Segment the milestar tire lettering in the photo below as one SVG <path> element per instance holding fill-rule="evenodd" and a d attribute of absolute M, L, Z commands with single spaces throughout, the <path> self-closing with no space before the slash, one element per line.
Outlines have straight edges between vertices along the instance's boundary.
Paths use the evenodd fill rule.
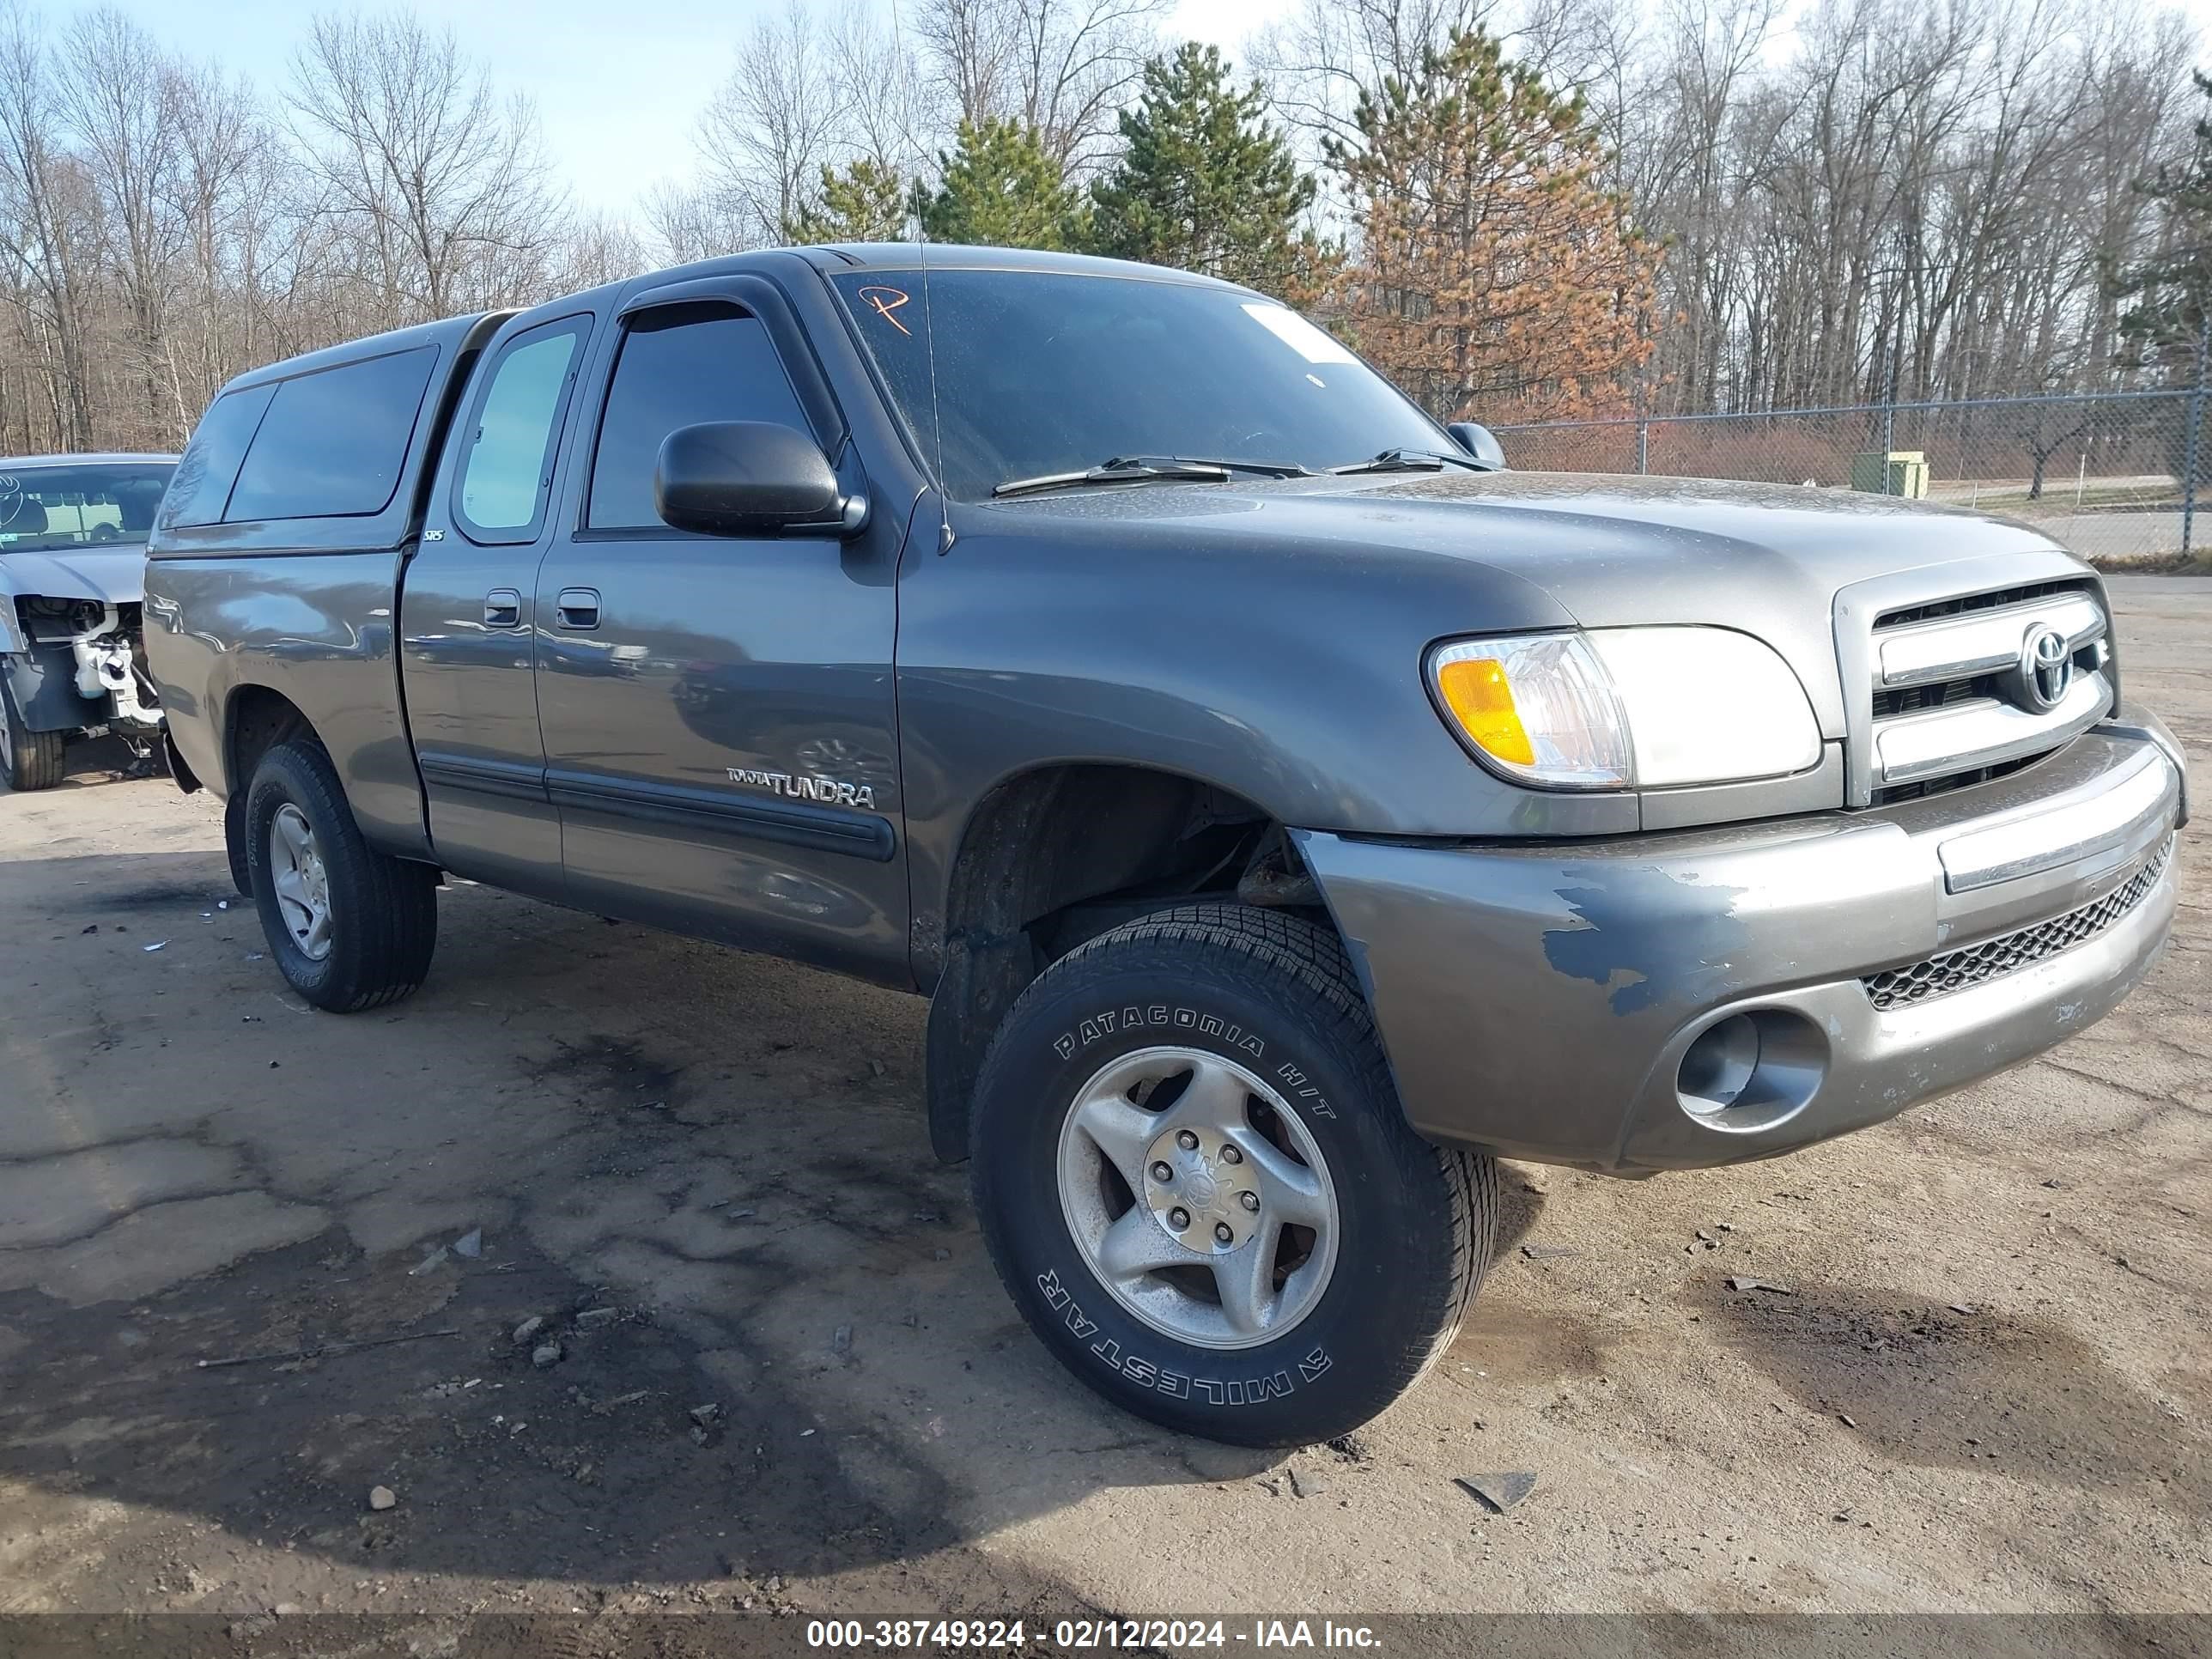
<path fill-rule="evenodd" d="M 1297 1363 L 1294 1372 L 1286 1367 L 1249 1378 L 1222 1379 L 1191 1376 L 1161 1365 L 1141 1354 L 1126 1351 L 1118 1339 L 1105 1337 L 1090 1344 L 1090 1352 L 1129 1381 L 1174 1398 L 1231 1407 L 1255 1405 L 1292 1393 L 1301 1382 L 1310 1382 L 1328 1372 L 1333 1363 L 1325 1348 L 1314 1347 Z M 1100 1334 L 1099 1324 L 1088 1317 L 1060 1280 L 1056 1269 L 1049 1269 L 1037 1277 L 1038 1289 L 1073 1335 L 1086 1341 Z"/>

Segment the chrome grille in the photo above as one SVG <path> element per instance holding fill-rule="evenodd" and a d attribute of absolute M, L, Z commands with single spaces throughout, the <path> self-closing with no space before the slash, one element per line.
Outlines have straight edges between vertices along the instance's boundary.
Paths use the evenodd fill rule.
<path fill-rule="evenodd" d="M 2150 861 L 2124 884 L 2096 901 L 2063 915 L 1971 947 L 1940 954 L 1914 963 L 1863 977 L 1862 981 L 1875 1008 L 1883 1012 L 1929 1000 L 1996 979 L 2052 957 L 2102 933 L 2136 908 L 2160 879 L 2175 845 L 2171 836 Z"/>
<path fill-rule="evenodd" d="M 1856 799 L 1874 805 L 1917 798 L 1999 776 L 2051 752 L 2110 712 L 2112 699 L 2106 616 L 2093 582 L 2061 578 L 1894 605 L 1878 613 L 1865 646 L 1864 783 Z M 2022 662 L 2034 636 L 2060 635 L 2067 683 L 2055 703 L 2039 703 Z"/>
<path fill-rule="evenodd" d="M 2033 754 L 1993 765 L 1951 773 L 1922 781 L 1883 787 L 1875 791 L 1871 805 L 1881 806 L 1931 797 L 2013 775 L 2044 757 L 2039 754 Z"/>
<path fill-rule="evenodd" d="M 1997 675 L 1983 674 L 1952 679 L 1926 683 L 1875 691 L 1873 700 L 1873 717 L 1878 721 L 1979 698 L 1994 698 L 2002 694 Z"/>
<path fill-rule="evenodd" d="M 1886 611 L 1874 623 L 1876 630 L 1946 618 L 1990 609 L 2000 609 L 2086 590 L 2086 583 L 2062 579 L 1929 602 Z"/>

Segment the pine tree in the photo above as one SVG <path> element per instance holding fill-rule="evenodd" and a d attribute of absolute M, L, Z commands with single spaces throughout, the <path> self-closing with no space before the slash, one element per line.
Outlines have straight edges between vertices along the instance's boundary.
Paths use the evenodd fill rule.
<path fill-rule="evenodd" d="M 942 181 L 926 210 L 926 222 L 932 239 L 956 243 L 1042 249 L 1063 249 L 1079 245 L 1085 235 L 1082 200 L 1036 130 L 1016 121 L 992 118 L 978 125 L 962 120 L 954 151 L 940 154 Z"/>
<path fill-rule="evenodd" d="M 802 210 L 787 228 L 789 240 L 799 243 L 874 242 L 904 240 L 910 205 L 911 188 L 896 170 L 865 156 L 850 163 L 840 173 L 826 166 L 822 170 L 822 186 L 819 204 Z"/>
<path fill-rule="evenodd" d="M 1188 42 L 1172 54 L 1146 63 L 1139 100 L 1118 117 L 1126 149 L 1110 173 L 1092 185 L 1092 248 L 1097 252 L 1210 274 L 1286 298 L 1310 286 L 1323 250 L 1298 224 L 1315 198 L 1315 180 L 1299 168 L 1284 136 L 1266 119 L 1267 95 L 1256 82 L 1238 92 L 1218 48 Z"/>
<path fill-rule="evenodd" d="M 1507 61 L 1497 40 L 1481 30 L 1454 30 L 1443 49 L 1426 51 L 1415 74 L 1362 92 L 1355 112 L 1358 142 L 1328 149 L 1358 216 L 1360 252 L 1338 288 L 1342 321 L 1362 350 L 1439 416 L 1526 418 L 1620 405 L 1631 378 L 1652 351 L 1660 246 L 1632 222 L 1625 202 L 1598 179 L 1605 156 L 1579 97 L 1553 92 L 1537 70 Z"/>

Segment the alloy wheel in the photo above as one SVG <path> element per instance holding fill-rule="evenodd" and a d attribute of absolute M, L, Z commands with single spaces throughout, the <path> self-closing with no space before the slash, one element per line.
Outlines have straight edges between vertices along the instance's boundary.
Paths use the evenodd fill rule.
<path fill-rule="evenodd" d="M 1170 1046 L 1138 1050 L 1107 1064 L 1079 1088 L 1066 1112 L 1059 1143 L 1058 1185 L 1063 1215 L 1073 1236 L 1108 1291 L 1139 1320 L 1177 1340 L 1218 1351 L 1249 1347 L 1281 1335 L 1314 1310 L 1335 1266 L 1340 1223 L 1334 1183 L 1315 1139 L 1286 1100 L 1258 1074 L 1206 1049 Z"/>
<path fill-rule="evenodd" d="M 327 872 L 312 827 L 297 806 L 287 802 L 271 817 L 269 839 L 269 856 L 273 887 L 281 916 L 295 947 L 312 962 L 325 959 L 331 947 L 332 928 Z"/>

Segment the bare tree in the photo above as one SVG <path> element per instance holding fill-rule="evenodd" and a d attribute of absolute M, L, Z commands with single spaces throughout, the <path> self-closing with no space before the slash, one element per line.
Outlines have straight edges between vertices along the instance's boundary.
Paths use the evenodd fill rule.
<path fill-rule="evenodd" d="M 560 230 L 551 250 L 549 264 L 549 288 L 556 293 L 592 288 L 637 275 L 651 266 L 641 240 L 627 222 L 597 213 L 576 216 Z"/>
<path fill-rule="evenodd" d="M 748 38 L 710 116 L 705 175 L 647 195 L 629 224 L 572 210 L 552 186 L 532 114 L 441 36 L 408 17 L 325 19 L 304 27 L 289 83 L 275 96 L 168 49 L 114 10 L 69 10 L 46 26 L 15 0 L 0 0 L 0 448 L 175 445 L 228 377 L 261 362 L 406 322 L 542 297 L 628 275 L 647 258 L 701 258 L 781 237 L 823 190 L 823 168 L 924 179 L 963 113 L 1033 125 L 1079 171 L 1095 167 L 1161 14 L 1158 0 L 913 0 L 778 13 Z M 1802 13 L 1762 0 L 1297 0 L 1256 54 L 1312 160 L 1368 93 L 1407 77 L 1452 26 L 1484 22 L 1517 64 L 1581 99 L 1602 152 L 1592 175 L 1638 228 L 1664 240 L 1656 346 L 1624 392 L 1651 411 L 1771 408 L 1813 402 L 2081 392 L 2136 383 L 2148 370 L 2124 354 L 2100 271 L 2142 258 L 2162 232 L 2134 185 L 2187 148 L 2196 33 L 2160 0 L 1810 0 Z M 1363 214 L 1340 191 L 1322 226 L 1363 258 Z"/>
<path fill-rule="evenodd" d="M 1141 76 L 1144 61 L 1159 47 L 1158 25 L 1172 9 L 1173 0 L 921 0 L 915 27 L 925 49 L 941 68 L 958 100 L 958 118 L 975 125 L 992 118 L 1013 120 L 1038 132 L 1053 159 L 1071 176 L 1093 171 L 1105 161 L 1116 114 Z"/>
<path fill-rule="evenodd" d="M 147 31 L 112 9 L 88 10 L 47 28 L 12 0 L 0 0 L 0 448 L 179 447 L 220 386 L 246 368 L 410 321 L 538 298 L 631 274 L 645 262 L 635 234 L 623 221 L 571 213 L 550 187 L 527 104 L 503 100 L 452 45 L 407 19 L 323 21 L 307 32 L 279 120 L 248 82 L 164 49 Z"/>
<path fill-rule="evenodd" d="M 52 428 L 72 448 L 89 447 L 94 429 L 87 336 L 94 283 L 96 224 L 83 167 L 64 147 L 46 48 L 34 21 L 11 0 L 0 11 L 0 247 L 9 264 L 7 297 L 15 314 Z M 22 416 L 27 433 L 33 429 L 26 386 Z"/>
<path fill-rule="evenodd" d="M 190 320 L 171 331 L 168 367 L 177 403 L 188 426 L 230 375 L 261 361 L 257 351 L 266 328 L 264 285 L 276 222 L 272 136 L 250 88 L 212 70 L 171 66 L 170 83 L 178 110 L 177 139 L 179 163 L 177 209 L 185 237 L 185 304 Z"/>
<path fill-rule="evenodd" d="M 317 211 L 341 231 L 360 262 L 371 306 L 388 327 L 528 295 L 534 291 L 561 215 L 526 99 L 498 100 L 483 70 L 465 58 L 451 33 L 432 33 L 410 16 L 319 17 L 295 58 L 288 94 L 296 140 L 320 193 Z"/>
<path fill-rule="evenodd" d="M 1822 0 L 1776 53 L 1769 44 L 1778 17 L 1770 0 L 1674 0 L 1614 119 L 1619 186 L 1673 246 L 1662 295 L 1672 319 L 1651 369 L 1658 402 L 1691 410 L 2066 390 L 2117 384 L 2111 304 L 2098 291 L 2097 267 L 2143 234 L 2141 204 L 2130 186 L 2178 141 L 2179 72 L 2194 47 L 2179 18 L 2094 1 Z"/>
<path fill-rule="evenodd" d="M 884 21 L 865 0 L 847 0 L 827 29 L 834 83 L 843 114 L 841 125 L 847 161 L 866 159 L 884 173 L 908 176 L 927 173 L 939 135 L 951 130 L 957 117 L 955 102 L 926 76 L 924 60 L 896 27 Z"/>
<path fill-rule="evenodd" d="M 100 218 L 103 244 L 129 319 L 125 354 L 143 389 L 146 429 L 127 436 L 147 445 L 179 442 L 198 410 L 185 409 L 173 376 L 168 327 L 191 234 L 184 213 L 185 162 L 181 129 L 185 87 L 149 33 L 121 14 L 105 9 L 82 15 L 67 28 L 57 62 L 58 109 L 78 143 Z"/>
<path fill-rule="evenodd" d="M 721 197 L 704 187 L 690 187 L 664 179 L 647 191 L 640 207 L 656 252 L 666 264 L 686 264 L 762 245 L 763 238 L 749 212 L 741 217 L 726 208 Z"/>
<path fill-rule="evenodd" d="M 1419 73 L 1425 53 L 1442 48 L 1454 30 L 1468 31 L 1492 22 L 1502 0 L 1301 0 L 1295 9 L 1252 41 L 1248 56 L 1269 84 L 1279 112 L 1310 139 L 1356 146 L 1361 140 L 1355 115 L 1362 91 L 1376 92 L 1389 80 L 1407 82 Z"/>
<path fill-rule="evenodd" d="M 822 171 L 846 152 L 850 112 L 827 41 L 800 0 L 789 0 L 783 12 L 757 22 L 739 49 L 735 65 L 700 118 L 698 140 L 704 166 L 703 208 L 714 222 L 738 230 L 741 247 L 789 240 L 793 226 L 818 202 Z"/>

